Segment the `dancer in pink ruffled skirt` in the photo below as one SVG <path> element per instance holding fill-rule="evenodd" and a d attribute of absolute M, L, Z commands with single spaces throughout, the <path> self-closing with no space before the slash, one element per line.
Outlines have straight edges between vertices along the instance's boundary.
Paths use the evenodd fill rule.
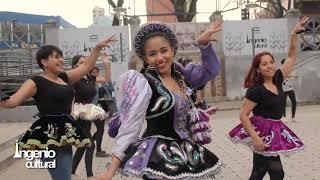
<path fill-rule="evenodd" d="M 291 129 L 290 129 L 280 120 L 283 114 L 283 108 L 285 101 L 285 96 L 282 87 L 283 79 L 289 75 L 296 60 L 297 50 L 297 33 L 304 31 L 304 25 L 308 22 L 309 18 L 303 17 L 292 30 L 290 38 L 290 42 L 288 56 L 284 64 L 278 69 L 276 69 L 276 63 L 271 53 L 267 52 L 262 52 L 256 55 L 255 56 L 247 76 L 245 79 L 245 88 L 248 88 L 240 114 L 241 124 L 238 125 L 229 132 L 230 138 L 236 142 L 243 142 L 252 148 L 253 152 L 253 168 L 249 180 L 262 180 L 266 173 L 268 172 L 271 180 L 282 180 L 284 177 L 284 172 L 279 154 L 288 154 L 300 150 L 304 147 L 302 142 Z M 253 116 L 249 116 L 252 111 Z"/>

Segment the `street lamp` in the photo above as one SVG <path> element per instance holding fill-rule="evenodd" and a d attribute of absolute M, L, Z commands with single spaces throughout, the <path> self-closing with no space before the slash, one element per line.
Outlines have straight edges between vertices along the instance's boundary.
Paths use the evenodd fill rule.
<path fill-rule="evenodd" d="M 115 17 L 119 20 L 119 25 L 122 26 L 123 24 L 123 14 L 128 14 L 126 12 L 126 8 L 118 7 L 116 7 L 113 9 L 115 13 Z"/>
<path fill-rule="evenodd" d="M 255 56 L 255 35 L 254 37 L 255 33 L 255 32 L 259 32 L 260 30 L 260 28 L 258 27 L 253 27 L 251 28 L 252 38 L 252 48 L 253 56 Z"/>

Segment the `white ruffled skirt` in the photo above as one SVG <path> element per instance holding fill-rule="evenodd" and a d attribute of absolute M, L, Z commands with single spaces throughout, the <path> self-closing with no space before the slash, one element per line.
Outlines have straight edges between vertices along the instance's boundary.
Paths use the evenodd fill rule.
<path fill-rule="evenodd" d="M 105 112 L 101 107 L 93 104 L 88 104 L 74 103 L 73 108 L 73 110 L 71 114 L 74 118 L 75 119 L 81 119 L 90 121 L 97 120 L 102 120 L 108 117 L 109 113 L 110 112 Z"/>

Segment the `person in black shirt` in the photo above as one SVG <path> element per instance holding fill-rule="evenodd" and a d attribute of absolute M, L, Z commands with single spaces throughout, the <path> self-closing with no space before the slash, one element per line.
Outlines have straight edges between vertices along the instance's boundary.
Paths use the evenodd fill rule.
<path fill-rule="evenodd" d="M 85 152 L 85 165 L 87 174 L 87 178 L 93 176 L 92 165 L 94 149 L 95 149 L 95 145 L 90 131 L 91 131 L 91 121 L 80 117 L 79 116 L 76 120 L 76 121 L 79 125 L 84 133 L 89 137 L 91 142 L 91 146 L 86 148 L 77 148 L 73 158 L 72 169 L 72 174 L 75 174 L 77 168 L 83 155 L 84 155 Z M 73 85 L 76 93 L 75 98 L 75 103 L 87 104 L 91 103 L 96 93 L 95 86 L 95 81 L 96 81 L 95 77 L 88 74 L 82 78 L 77 82 Z M 72 68 L 76 68 L 84 64 L 85 64 L 86 60 L 84 56 L 80 55 L 77 55 L 73 57 L 72 62 Z"/>
<path fill-rule="evenodd" d="M 75 174 L 77 168 L 80 162 L 82 157 L 85 152 L 85 163 L 87 175 L 88 178 L 93 176 L 92 165 L 93 155 L 95 148 L 94 140 L 91 134 L 91 123 L 94 121 L 100 121 L 104 122 L 104 120 L 107 116 L 105 111 L 101 108 L 97 106 L 93 103 L 94 98 L 97 94 L 96 87 L 96 81 L 102 82 L 103 77 L 91 75 L 91 73 L 89 73 L 73 85 L 76 92 L 74 108 L 75 114 L 79 114 L 79 116 L 75 118 L 77 123 L 78 123 L 85 134 L 90 138 L 91 142 L 91 147 L 85 148 L 78 148 L 74 154 L 72 170 L 72 174 Z M 76 55 L 72 60 L 72 68 L 76 68 L 85 64 L 86 64 L 86 58 L 81 55 Z M 80 108 L 75 108 L 76 107 L 90 107 L 88 111 L 87 110 L 82 113 L 78 113 Z M 92 112 L 95 111 L 95 113 Z"/>
<path fill-rule="evenodd" d="M 90 71 L 90 74 L 95 77 L 96 77 L 97 81 L 96 82 L 96 87 L 97 93 L 93 101 L 94 104 L 97 104 L 102 107 L 105 112 L 108 112 L 108 117 L 102 120 L 94 120 L 97 130 L 93 135 L 93 139 L 96 141 L 97 149 L 96 153 L 96 157 L 106 157 L 111 156 L 104 151 L 103 151 L 101 147 L 104 131 L 105 125 L 105 121 L 109 119 L 111 117 L 112 113 L 111 109 L 108 105 L 108 101 L 104 97 L 107 92 L 109 94 L 108 89 L 104 88 L 109 84 L 112 84 L 111 79 L 111 64 L 106 53 L 103 53 L 101 57 L 102 58 L 105 70 L 105 76 L 103 77 L 99 75 L 99 69 L 100 68 L 96 67 Z"/>
<path fill-rule="evenodd" d="M 240 116 L 241 124 L 238 125 L 229 132 L 229 136 L 235 141 L 246 142 L 253 149 L 253 166 L 251 175 L 249 180 L 262 180 L 266 173 L 268 172 L 271 180 L 282 180 L 284 177 L 284 173 L 279 154 L 281 153 L 286 154 L 303 149 L 304 146 L 301 140 L 296 136 L 294 132 L 290 129 L 280 120 L 282 116 L 285 97 L 282 87 L 283 79 L 289 75 L 295 63 L 297 52 L 297 33 L 298 33 L 304 30 L 304 25 L 308 22 L 309 18 L 305 17 L 298 22 L 292 30 L 290 38 L 290 42 L 288 56 L 285 62 L 277 71 L 275 61 L 271 53 L 267 52 L 262 52 L 255 55 L 248 73 L 245 79 L 245 88 L 248 88 L 245 96 L 243 105 L 240 111 Z M 253 116 L 249 117 L 249 116 L 252 111 Z"/>
<path fill-rule="evenodd" d="M 292 82 L 292 78 L 296 78 L 299 76 L 289 75 L 288 78 L 286 78 L 282 84 L 283 90 L 285 95 L 285 99 L 284 109 L 283 115 L 285 122 L 288 122 L 286 118 L 286 106 L 287 98 L 289 95 L 289 98 L 291 102 L 291 120 L 292 122 L 296 122 L 295 118 L 296 108 L 296 98 L 294 88 Z M 286 59 L 282 59 L 281 62 L 282 65 L 284 63 Z"/>
<path fill-rule="evenodd" d="M 80 67 L 68 71 L 64 71 L 63 64 L 63 53 L 58 47 L 51 45 L 42 46 L 38 51 L 36 55 L 36 59 L 39 66 L 44 71 L 39 75 L 35 76 L 25 81 L 17 92 L 4 101 L 0 101 L 0 108 L 14 108 L 22 104 L 29 98 L 34 97 L 38 109 L 40 113 L 40 119 L 34 122 L 30 128 L 17 140 L 20 149 L 44 149 L 48 148 L 54 150 L 56 155 L 53 159 L 49 158 L 42 158 L 43 161 L 56 161 L 56 168 L 48 169 L 53 180 L 71 180 L 72 152 L 71 144 L 77 147 L 90 146 L 91 143 L 87 136 L 83 133 L 70 115 L 72 110 L 72 103 L 75 92 L 71 85 L 79 80 L 85 75 L 94 67 L 97 58 L 101 49 L 107 46 L 111 42 L 115 41 L 114 35 L 99 42 L 91 52 L 86 64 Z"/>

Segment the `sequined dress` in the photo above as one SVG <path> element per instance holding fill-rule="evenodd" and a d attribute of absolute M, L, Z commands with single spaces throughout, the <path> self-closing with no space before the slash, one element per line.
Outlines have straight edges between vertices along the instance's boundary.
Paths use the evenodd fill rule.
<path fill-rule="evenodd" d="M 115 139 L 111 154 L 118 157 L 122 161 L 121 172 L 125 175 L 130 175 L 155 179 L 203 179 L 206 177 L 214 177 L 221 169 L 221 162 L 217 156 L 203 146 L 195 142 L 192 138 L 192 133 L 188 127 L 189 123 L 187 116 L 190 109 L 190 101 L 166 89 L 157 73 L 151 72 L 142 74 L 136 71 L 131 70 L 121 75 L 116 85 L 116 94 L 118 113 L 115 119 L 119 119 L 119 124 L 118 134 L 114 133 Z M 186 81 L 194 87 L 200 87 L 213 78 L 218 74 L 220 67 L 220 63 L 211 45 L 208 45 L 206 48 L 200 49 L 202 61 L 201 65 L 192 64 L 184 68 L 176 64 L 177 68 L 184 77 Z M 146 121 L 147 127 L 143 131 L 143 125 Z M 139 136 L 141 131 L 143 136 Z"/>

